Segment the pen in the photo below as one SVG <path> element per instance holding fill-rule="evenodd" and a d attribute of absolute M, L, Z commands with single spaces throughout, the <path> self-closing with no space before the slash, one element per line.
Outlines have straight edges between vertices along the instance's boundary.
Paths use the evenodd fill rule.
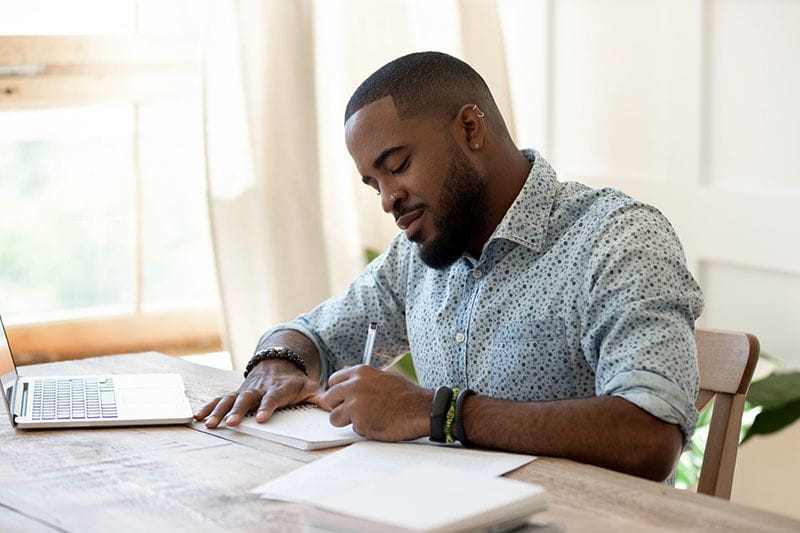
<path fill-rule="evenodd" d="M 372 357 L 378 325 L 377 322 L 371 322 L 368 328 L 368 332 L 365 344 L 362 360 L 364 365 L 370 365 Z"/>

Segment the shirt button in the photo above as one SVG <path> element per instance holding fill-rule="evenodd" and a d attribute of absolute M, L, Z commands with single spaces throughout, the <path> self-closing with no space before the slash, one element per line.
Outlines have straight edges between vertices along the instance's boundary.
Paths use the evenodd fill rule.
<path fill-rule="evenodd" d="M 472 273 L 473 277 L 477 279 L 482 277 L 483 274 L 481 270 L 479 269 L 474 269 Z"/>
<path fill-rule="evenodd" d="M 466 338 L 463 332 L 458 332 L 455 337 L 456 342 L 460 343 L 464 342 L 465 338 Z"/>

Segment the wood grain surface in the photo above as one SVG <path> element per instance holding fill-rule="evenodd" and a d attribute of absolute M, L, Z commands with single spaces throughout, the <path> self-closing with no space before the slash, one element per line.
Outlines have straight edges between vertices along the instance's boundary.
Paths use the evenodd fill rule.
<path fill-rule="evenodd" d="M 214 531 L 319 531 L 343 528 L 339 518 L 298 505 L 261 500 L 248 492 L 256 485 L 314 460 L 321 452 L 307 453 L 227 430 L 207 430 L 204 426 L 30 431 L 15 431 L 3 415 L 0 425 L 0 531 Z M 587 465 L 556 458 L 542 458 L 508 475 L 512 478 L 541 484 L 548 489 L 549 509 L 535 518 L 536 522 L 553 523 L 565 531 L 638 531 L 659 530 L 800 531 L 800 521 Z M 237 373 L 214 369 L 159 354 L 151 353 L 93 358 L 23 367 L 22 375 L 145 372 L 177 372 L 183 375 L 190 401 L 195 409 L 212 397 L 236 388 L 241 380 Z"/>

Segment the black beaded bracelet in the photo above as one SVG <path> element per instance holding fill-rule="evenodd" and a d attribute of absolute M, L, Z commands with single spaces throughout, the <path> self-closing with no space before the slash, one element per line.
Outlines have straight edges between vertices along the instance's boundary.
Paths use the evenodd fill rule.
<path fill-rule="evenodd" d="M 244 373 L 245 379 L 257 364 L 265 360 L 274 359 L 286 360 L 293 364 L 305 374 L 308 375 L 307 368 L 304 361 L 300 355 L 286 347 L 278 346 L 257 351 L 247 364 Z"/>
<path fill-rule="evenodd" d="M 475 392 L 470 389 L 466 388 L 461 390 L 456 399 L 455 414 L 455 425 L 458 439 L 466 448 L 473 444 L 468 440 L 464 425 L 464 404 L 468 396 L 475 394 Z"/>

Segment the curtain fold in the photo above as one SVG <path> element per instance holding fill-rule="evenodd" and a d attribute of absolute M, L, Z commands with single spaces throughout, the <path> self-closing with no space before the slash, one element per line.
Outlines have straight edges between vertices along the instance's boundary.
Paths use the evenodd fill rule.
<path fill-rule="evenodd" d="M 398 230 L 368 189 L 363 186 L 344 145 L 343 112 L 349 95 L 364 78 L 389 60 L 414 51 L 438 50 L 460 57 L 475 66 L 485 77 L 512 129 L 510 92 L 506 78 L 506 61 L 499 14 L 494 1 L 460 0 L 430 1 L 241 0 L 216 5 L 211 21 L 206 62 L 206 132 L 209 205 L 221 300 L 224 315 L 226 348 L 231 352 L 235 369 L 244 367 L 260 334 L 271 325 L 290 319 L 342 290 L 364 266 L 364 249 L 382 250 Z"/>

